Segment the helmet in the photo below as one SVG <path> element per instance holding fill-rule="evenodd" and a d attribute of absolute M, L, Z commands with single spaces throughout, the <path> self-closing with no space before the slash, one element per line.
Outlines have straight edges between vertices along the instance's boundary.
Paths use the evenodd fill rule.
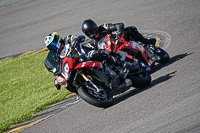
<path fill-rule="evenodd" d="M 85 20 L 82 24 L 82 28 L 83 34 L 84 32 L 86 36 L 92 38 L 97 38 L 99 36 L 98 27 L 96 23 L 92 20 L 90 19 Z"/>
<path fill-rule="evenodd" d="M 47 48 L 51 51 L 56 52 L 54 53 L 59 53 L 61 51 L 63 43 L 64 43 L 64 41 L 60 35 L 56 32 L 53 32 L 51 33 L 45 37 L 44 41 Z"/>

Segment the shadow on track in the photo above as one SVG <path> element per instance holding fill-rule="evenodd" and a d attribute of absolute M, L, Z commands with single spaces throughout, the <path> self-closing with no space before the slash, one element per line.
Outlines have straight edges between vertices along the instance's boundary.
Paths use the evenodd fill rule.
<path fill-rule="evenodd" d="M 121 94 L 114 98 L 114 105 L 119 103 L 129 98 L 130 97 L 131 97 L 139 93 L 149 89 L 156 85 L 158 85 L 158 84 L 166 81 L 170 79 L 176 75 L 174 74 L 178 71 L 174 71 L 174 72 L 169 73 L 156 79 L 152 81 L 149 87 L 142 89 L 134 88 L 136 89 L 131 90 Z"/>
<path fill-rule="evenodd" d="M 174 63 L 175 62 L 176 62 L 186 57 L 187 56 L 188 56 L 194 53 L 193 51 L 192 53 L 188 53 L 190 54 L 186 53 L 177 55 L 173 57 L 171 57 L 169 62 L 165 64 L 160 64 L 154 65 L 156 66 L 152 68 L 151 73 L 151 74 L 154 73 L 159 70 Z"/>
<path fill-rule="evenodd" d="M 170 79 L 176 75 L 174 74 L 178 71 L 174 71 L 172 72 L 167 74 L 156 79 L 152 81 L 149 87 L 142 89 L 140 89 L 136 88 L 123 93 L 122 94 L 115 97 L 114 100 L 114 105 L 115 105 L 135 95 L 137 95 L 137 94 L 149 89 L 154 86 L 166 81 Z M 171 58 L 169 62 L 165 64 L 159 64 L 154 67 L 151 72 L 152 73 L 154 73 L 159 70 L 162 69 L 162 68 L 170 65 L 177 61 L 178 61 L 184 58 L 189 55 L 194 54 L 192 53 L 188 53 L 190 54 L 184 53 L 186 54 L 180 54 L 175 56 Z"/>

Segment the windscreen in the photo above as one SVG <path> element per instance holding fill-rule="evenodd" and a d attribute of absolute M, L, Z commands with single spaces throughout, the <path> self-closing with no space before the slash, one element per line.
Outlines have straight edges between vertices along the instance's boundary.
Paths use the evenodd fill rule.
<path fill-rule="evenodd" d="M 50 51 L 47 56 L 44 62 L 45 65 L 49 72 L 51 72 L 55 74 L 57 74 L 59 72 L 60 68 L 60 59 L 57 54 L 51 51 Z"/>
<path fill-rule="evenodd" d="M 107 36 L 104 37 L 99 41 L 97 45 L 98 49 L 105 49 L 105 45 L 107 40 Z"/>

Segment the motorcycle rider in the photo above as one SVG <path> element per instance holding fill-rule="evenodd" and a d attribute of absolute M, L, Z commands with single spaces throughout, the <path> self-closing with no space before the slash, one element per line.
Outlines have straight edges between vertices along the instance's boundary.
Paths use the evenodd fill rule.
<path fill-rule="evenodd" d="M 58 54 L 59 57 L 62 58 L 70 55 L 67 54 L 72 50 L 77 51 L 77 55 L 83 55 L 83 54 L 90 58 L 92 60 L 102 61 L 105 60 L 108 62 L 113 63 L 117 63 L 117 59 L 112 56 L 108 55 L 105 51 L 101 50 L 98 50 L 85 47 L 80 44 L 80 43 L 84 41 L 85 37 L 86 36 L 80 35 L 81 36 L 73 35 L 67 35 L 63 40 L 62 38 L 57 32 L 53 32 L 46 36 L 44 41 L 47 48 L 51 51 Z M 75 49 L 71 49 L 71 47 L 74 45 L 76 45 Z"/>
<path fill-rule="evenodd" d="M 52 58 L 57 58 L 54 60 L 58 61 L 60 57 L 61 58 L 68 56 L 70 56 L 70 53 L 75 53 L 75 56 L 80 56 L 82 55 L 87 57 L 91 59 L 92 60 L 101 61 L 101 62 L 105 60 L 110 63 L 114 63 L 116 64 L 119 62 L 112 56 L 108 55 L 105 51 L 101 50 L 97 50 L 88 48 L 84 49 L 80 42 L 83 42 L 85 38 L 86 37 L 82 35 L 76 36 L 78 35 L 67 35 L 64 39 L 56 32 L 52 32 L 45 37 L 44 41 L 46 46 L 49 50 L 57 55 L 58 56 L 52 56 Z M 58 73 L 59 69 L 56 68 L 59 66 L 55 66 L 52 70 L 49 71 L 53 72 L 56 75 Z M 58 83 L 54 77 L 54 83 L 57 89 L 59 90 L 61 86 Z M 69 85 L 68 84 L 67 89 L 73 92 L 74 89 Z M 122 81 L 121 86 L 123 86 L 123 82 Z M 59 63 L 55 63 L 58 65 L 59 65 Z M 47 68 L 46 64 L 45 65 Z M 73 48 L 75 49 L 72 49 Z"/>
<path fill-rule="evenodd" d="M 116 24 L 109 23 L 105 23 L 99 26 L 91 19 L 86 19 L 82 24 L 82 30 L 85 35 L 91 39 L 89 42 L 92 46 L 97 47 L 97 44 L 100 39 L 108 34 L 112 33 L 112 32 L 116 31 L 116 35 L 115 39 L 119 39 L 122 35 L 125 40 L 130 40 L 128 39 L 132 38 L 145 44 L 154 44 L 155 46 L 156 40 L 157 39 L 153 38 L 149 39 L 144 37 L 141 33 L 140 34 L 135 26 L 131 26 L 124 28 L 124 24 L 120 22 L 121 23 L 114 23 Z"/>

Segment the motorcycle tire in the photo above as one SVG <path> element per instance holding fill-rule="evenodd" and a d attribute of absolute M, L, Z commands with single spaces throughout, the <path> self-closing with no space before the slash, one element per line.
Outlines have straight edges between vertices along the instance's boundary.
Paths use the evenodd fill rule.
<path fill-rule="evenodd" d="M 111 94 L 107 91 L 104 90 L 102 93 L 105 93 L 101 95 L 106 95 L 106 98 L 104 99 L 98 97 L 98 95 L 97 95 L 85 86 L 80 86 L 78 89 L 78 93 L 81 98 L 88 103 L 94 106 L 104 108 L 111 107 L 109 106 L 113 105 L 113 101 L 114 102 L 112 94 Z"/>
<path fill-rule="evenodd" d="M 169 62 L 169 60 L 170 58 L 168 53 L 164 50 L 160 48 L 156 48 L 158 49 L 162 52 L 157 55 L 160 57 L 160 60 L 156 61 L 159 63 L 164 64 L 168 62 Z"/>
<path fill-rule="evenodd" d="M 131 74 L 131 73 L 126 77 L 129 79 L 131 79 L 132 83 L 132 87 L 140 88 L 141 89 L 145 88 L 149 86 L 151 82 L 151 76 L 149 72 L 143 68 L 140 68 L 140 71 L 142 72 L 135 74 Z"/>

